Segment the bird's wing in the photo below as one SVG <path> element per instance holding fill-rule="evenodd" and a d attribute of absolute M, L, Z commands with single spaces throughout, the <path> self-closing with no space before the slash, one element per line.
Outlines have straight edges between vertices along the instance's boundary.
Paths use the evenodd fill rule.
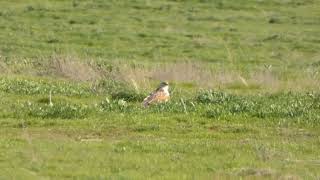
<path fill-rule="evenodd" d="M 143 100 L 143 104 L 144 106 L 148 106 L 150 104 L 155 101 L 160 101 L 158 100 L 164 99 L 165 95 L 166 94 L 162 91 L 155 91 L 153 92 Z"/>

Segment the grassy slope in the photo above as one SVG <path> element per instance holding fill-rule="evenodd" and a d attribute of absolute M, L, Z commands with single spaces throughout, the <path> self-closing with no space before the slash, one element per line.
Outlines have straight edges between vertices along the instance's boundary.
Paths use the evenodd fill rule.
<path fill-rule="evenodd" d="M 30 179 L 53 178 L 125 178 L 132 177 L 137 179 L 146 178 L 201 178 L 206 179 L 237 176 L 253 176 L 271 178 L 286 177 L 319 178 L 319 124 L 318 109 L 303 108 L 301 116 L 290 117 L 284 110 L 300 110 L 304 105 L 317 104 L 305 99 L 304 95 L 289 96 L 265 103 L 267 116 L 263 118 L 251 116 L 250 112 L 239 113 L 221 112 L 217 115 L 215 102 L 197 106 L 196 111 L 185 114 L 178 98 L 173 99 L 173 104 L 158 109 L 142 110 L 137 103 L 131 103 L 127 110 L 134 108 L 133 112 L 124 112 L 113 109 L 100 112 L 97 106 L 105 97 L 108 91 L 94 95 L 86 83 L 81 85 L 61 83 L 44 78 L 40 83 L 29 81 L 9 80 L 5 78 L 0 81 L 0 150 L 0 178 L 20 179 L 25 176 Z M 25 1 L 0 1 L 0 8 L 0 58 L 10 69 L 28 65 L 33 68 L 43 68 L 49 56 L 56 54 L 72 55 L 106 61 L 137 62 L 150 65 L 154 62 L 172 62 L 182 60 L 201 61 L 214 68 L 234 69 L 245 73 L 271 64 L 277 74 L 284 78 L 296 77 L 308 70 L 317 72 L 319 68 L 319 0 L 280 1 L 213 1 L 134 1 L 130 2 L 106 1 L 45 1 L 27 0 Z M 39 108 L 46 108 L 48 90 L 54 88 L 54 107 L 58 107 L 55 114 L 51 114 Z M 69 106 L 63 103 L 58 105 L 60 101 L 92 108 L 92 112 L 82 117 L 82 106 Z M 289 102 L 296 98 L 298 105 L 292 109 L 290 103 L 282 105 L 277 110 L 277 103 Z M 194 98 L 194 94 L 184 97 L 175 90 L 176 95 L 188 99 Z M 274 106 L 278 115 L 267 115 Z M 226 108 L 239 106 L 227 101 Z M 61 118 L 64 113 L 68 115 L 66 119 Z M 35 106 L 29 110 L 28 103 Z M 248 106 L 240 104 L 240 108 Z"/>
<path fill-rule="evenodd" d="M 211 62 L 217 65 L 230 66 L 232 65 L 247 69 L 263 64 L 294 66 L 317 61 L 319 42 L 318 32 L 320 15 L 318 9 L 319 1 L 285 1 L 281 2 L 275 1 L 247 1 L 239 3 L 232 1 L 197 2 L 193 1 L 182 2 L 176 1 L 137 1 L 129 3 L 113 1 L 100 1 L 96 2 L 88 1 L 40 1 L 31 0 L 22 2 L 1 2 L 1 15 L 2 19 L 0 36 L 3 41 L 0 46 L 2 56 L 9 57 L 18 57 L 18 59 L 46 57 L 55 53 L 67 54 L 74 53 L 80 56 L 100 57 L 111 60 L 117 59 L 143 61 L 172 61 L 186 59 Z M 226 48 L 230 51 L 228 56 Z"/>
<path fill-rule="evenodd" d="M 269 125 L 249 124 L 221 121 L 214 121 L 208 122 L 208 119 L 181 115 L 169 115 L 152 114 L 145 116 L 132 116 L 110 115 L 95 119 L 77 121 L 49 120 L 35 120 L 35 124 L 28 125 L 24 128 L 21 128 L 22 121 L 14 123 L 10 120 L 1 120 L 2 127 L 1 136 L 1 177 L 6 178 L 10 177 L 18 179 L 28 175 L 31 179 L 43 177 L 68 178 L 72 177 L 83 178 L 119 178 L 130 177 L 139 179 L 144 178 L 201 178 L 210 179 L 214 177 L 253 176 L 272 178 L 287 176 L 313 179 L 319 176 L 319 161 L 315 158 L 319 156 L 319 132 L 315 129 L 308 129 L 280 127 L 275 128 Z M 202 120 L 207 126 L 203 125 Z"/>
<path fill-rule="evenodd" d="M 15 84 L 10 81 L 2 80 L 1 86 L 0 135 L 0 147 L 2 151 L 0 157 L 1 177 L 19 179 L 23 177 L 36 178 L 78 178 L 82 179 L 93 178 L 169 178 L 173 179 L 182 178 L 200 178 L 207 179 L 236 177 L 234 176 L 269 178 L 290 177 L 313 178 L 319 177 L 319 150 L 320 145 L 319 136 L 319 94 L 281 94 L 274 96 L 231 96 L 227 94 L 216 94 L 211 97 L 204 93 L 199 96 L 184 97 L 184 103 L 174 96 L 171 103 L 146 109 L 142 108 L 139 103 L 130 102 L 126 105 L 121 104 L 117 99 L 103 100 L 105 96 L 93 92 L 85 86 L 77 86 L 66 84 L 55 85 L 60 82 L 49 81 L 50 89 L 45 82 L 29 81 Z M 54 90 L 53 107 L 48 106 L 48 89 Z"/>

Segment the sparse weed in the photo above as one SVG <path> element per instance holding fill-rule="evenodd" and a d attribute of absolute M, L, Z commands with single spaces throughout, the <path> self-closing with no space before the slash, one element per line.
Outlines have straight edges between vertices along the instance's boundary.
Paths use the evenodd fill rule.
<path fill-rule="evenodd" d="M 199 108 L 196 103 L 191 100 L 187 100 L 179 99 L 181 100 L 166 102 L 168 103 L 164 103 L 152 105 L 146 110 L 157 113 L 186 113 L 186 114 L 190 113 L 199 112 L 201 109 L 200 105 Z"/>
<path fill-rule="evenodd" d="M 27 95 L 48 94 L 49 94 L 50 90 L 53 94 L 56 94 L 68 96 L 87 96 L 92 95 L 92 92 L 88 86 L 81 84 L 69 82 L 65 82 L 53 81 L 50 82 L 42 80 L 36 80 L 18 79 L 0 78 L 0 90 L 4 92 L 9 93 Z"/>
<path fill-rule="evenodd" d="M 237 115 L 244 114 L 248 116 L 262 118 L 264 119 L 269 118 L 300 118 L 313 119 L 314 123 L 319 123 L 317 115 L 320 113 L 319 108 L 319 94 L 315 93 L 309 93 L 305 94 L 299 93 L 282 93 L 270 95 L 245 96 L 237 95 L 233 95 L 221 92 L 217 92 L 210 90 L 201 92 L 196 98 L 197 101 L 203 104 L 206 104 L 208 108 L 206 115 L 209 117 L 217 117 L 227 115 Z"/>
<path fill-rule="evenodd" d="M 137 108 L 137 107 L 133 105 L 128 103 L 128 102 L 123 99 L 112 99 L 110 100 L 107 98 L 101 102 L 100 103 L 98 107 L 100 108 L 100 111 L 111 112 L 111 111 L 116 112 L 132 112 L 136 110 Z"/>
<path fill-rule="evenodd" d="M 116 92 L 115 92 L 111 94 L 112 99 L 116 99 L 118 100 L 122 99 L 129 102 L 141 102 L 143 100 L 144 96 L 143 94 L 140 94 L 132 90 L 124 90 Z"/>
<path fill-rule="evenodd" d="M 111 80 L 113 79 L 110 79 L 106 80 L 102 80 L 97 86 L 102 92 L 107 94 L 111 96 L 112 99 L 116 100 L 120 100 L 122 99 L 129 102 L 141 102 L 145 96 L 145 95 L 138 92 L 127 84 L 123 82 L 119 81 Z"/>
<path fill-rule="evenodd" d="M 51 106 L 48 104 L 39 104 L 28 102 L 24 104 L 23 103 L 20 110 L 25 111 L 25 112 L 27 116 L 44 118 L 49 118 L 72 119 L 83 118 L 87 116 L 92 110 L 89 106 L 81 104 L 73 104 L 65 102 L 58 102 Z"/>
<path fill-rule="evenodd" d="M 182 113 L 186 114 L 190 113 L 206 115 L 204 117 L 215 118 L 230 116 L 243 115 L 249 117 L 254 117 L 264 119 L 284 118 L 289 119 L 293 118 L 298 119 L 304 118 L 306 122 L 313 124 L 319 123 L 319 118 L 320 96 L 318 93 L 285 93 L 257 95 L 237 95 L 219 91 L 209 90 L 203 90 L 196 94 L 195 97 L 188 97 L 177 99 L 173 99 L 167 103 L 158 104 L 152 105 L 146 109 L 139 103 L 143 100 L 144 95 L 134 91 L 131 87 L 124 83 L 111 80 L 101 81 L 100 88 L 106 95 L 110 97 L 100 102 L 98 106 L 88 108 L 88 105 L 80 105 L 69 103 L 65 101 L 54 103 L 54 107 L 48 106 L 48 99 L 42 99 L 28 107 L 27 115 L 38 117 L 59 118 L 77 118 L 84 117 L 90 110 L 99 111 L 131 113 L 141 114 L 149 112 L 154 113 Z M 32 95 L 39 94 L 48 95 L 51 90 L 53 94 L 68 96 L 92 96 L 97 94 L 92 92 L 90 88 L 85 86 L 57 82 L 49 83 L 44 81 L 22 80 L 16 79 L 14 80 L 1 78 L 0 81 L 0 90 L 7 93 Z"/>

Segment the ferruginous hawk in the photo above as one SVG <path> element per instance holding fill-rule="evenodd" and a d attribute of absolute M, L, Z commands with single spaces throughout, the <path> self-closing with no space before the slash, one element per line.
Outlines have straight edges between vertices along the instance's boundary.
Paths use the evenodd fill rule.
<path fill-rule="evenodd" d="M 161 82 L 158 88 L 154 91 L 148 96 L 143 100 L 143 104 L 145 108 L 146 107 L 153 103 L 167 102 L 170 98 L 169 90 L 169 86 L 168 82 Z"/>

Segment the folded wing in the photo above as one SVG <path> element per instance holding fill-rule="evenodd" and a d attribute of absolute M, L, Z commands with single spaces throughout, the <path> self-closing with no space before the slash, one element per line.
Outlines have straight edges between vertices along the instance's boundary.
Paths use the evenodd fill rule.
<path fill-rule="evenodd" d="M 150 105 L 151 103 L 156 102 L 160 102 L 167 101 L 169 97 L 168 96 L 164 91 L 160 90 L 158 91 L 156 91 L 152 93 L 144 99 L 143 104 L 146 107 Z"/>

